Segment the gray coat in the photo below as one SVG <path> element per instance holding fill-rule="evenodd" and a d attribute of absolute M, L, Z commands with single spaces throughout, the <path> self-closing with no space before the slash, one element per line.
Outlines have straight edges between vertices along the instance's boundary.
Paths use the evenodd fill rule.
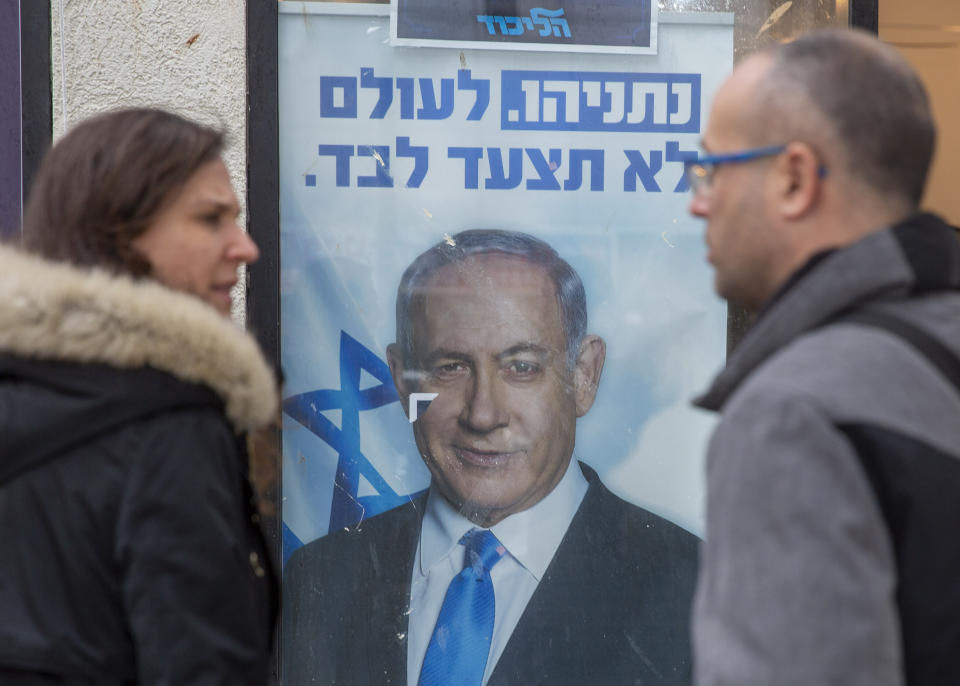
<path fill-rule="evenodd" d="M 960 355 L 960 245 L 951 229 L 931 215 L 920 215 L 816 259 L 794 277 L 765 310 L 698 404 L 723 413 L 707 458 L 707 533 L 694 612 L 695 679 L 699 686 L 881 686 L 960 683 L 960 402 L 957 390 L 917 350 L 892 333 L 842 320 L 848 312 L 879 309 L 907 319 Z"/>

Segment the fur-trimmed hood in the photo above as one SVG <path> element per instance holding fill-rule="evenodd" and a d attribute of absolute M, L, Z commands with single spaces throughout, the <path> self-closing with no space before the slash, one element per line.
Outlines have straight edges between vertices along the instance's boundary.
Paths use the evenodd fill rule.
<path fill-rule="evenodd" d="M 227 417 L 238 432 L 262 428 L 274 418 L 278 397 L 276 380 L 253 337 L 203 301 L 148 280 L 136 281 L 97 270 L 86 270 L 29 255 L 9 246 L 0 246 L 0 353 L 33 360 L 100 364 L 119 369 L 153 368 L 186 382 L 206 386 L 222 399 Z"/>

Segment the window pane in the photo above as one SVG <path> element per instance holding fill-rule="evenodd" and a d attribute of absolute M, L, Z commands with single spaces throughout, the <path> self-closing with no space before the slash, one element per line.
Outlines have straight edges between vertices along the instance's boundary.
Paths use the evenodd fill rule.
<path fill-rule="evenodd" d="M 615 1 L 596 3 L 401 0 L 392 4 L 281 1 L 279 35 L 282 341 L 286 388 L 283 443 L 284 677 L 287 683 L 415 683 L 433 669 L 437 641 L 456 646 L 465 621 L 445 623 L 463 566 L 496 589 L 493 627 L 481 628 L 482 680 L 503 683 L 632 683 L 660 673 L 689 681 L 687 621 L 695 575 L 697 538 L 703 534 L 702 458 L 712 422 L 688 403 L 724 361 L 727 342 L 727 306 L 714 295 L 700 223 L 688 215 L 683 160 L 696 156 L 712 95 L 739 58 L 762 45 L 847 19 L 846 2 Z M 482 567 L 460 537 L 473 528 L 490 529 L 500 542 L 494 564 Z"/>

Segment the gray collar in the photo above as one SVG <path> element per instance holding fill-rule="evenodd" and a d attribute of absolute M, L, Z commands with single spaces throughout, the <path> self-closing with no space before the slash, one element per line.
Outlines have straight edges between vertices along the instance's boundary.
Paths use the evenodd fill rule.
<path fill-rule="evenodd" d="M 917 290 L 918 283 L 928 290 L 939 288 L 956 288 L 960 277 L 960 244 L 951 230 L 937 216 L 918 214 L 893 227 L 879 230 L 826 256 L 772 303 L 749 331 L 730 356 L 725 367 L 715 378 L 706 392 L 694 400 L 694 405 L 718 412 L 741 383 L 770 356 L 804 333 L 835 318 L 843 312 L 876 300 L 903 297 Z"/>

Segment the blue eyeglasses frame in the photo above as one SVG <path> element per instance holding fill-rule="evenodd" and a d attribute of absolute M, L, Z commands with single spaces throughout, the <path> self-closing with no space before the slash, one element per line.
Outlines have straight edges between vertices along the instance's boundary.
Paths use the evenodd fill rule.
<path fill-rule="evenodd" d="M 691 190 L 695 192 L 701 189 L 709 187 L 716 167 L 726 164 L 747 162 L 766 157 L 778 155 L 787 148 L 787 144 L 780 144 L 749 149 L 728 153 L 702 156 L 684 161 L 684 175 Z M 825 166 L 821 165 L 818 168 L 818 175 L 821 179 L 826 176 L 828 171 Z"/>

